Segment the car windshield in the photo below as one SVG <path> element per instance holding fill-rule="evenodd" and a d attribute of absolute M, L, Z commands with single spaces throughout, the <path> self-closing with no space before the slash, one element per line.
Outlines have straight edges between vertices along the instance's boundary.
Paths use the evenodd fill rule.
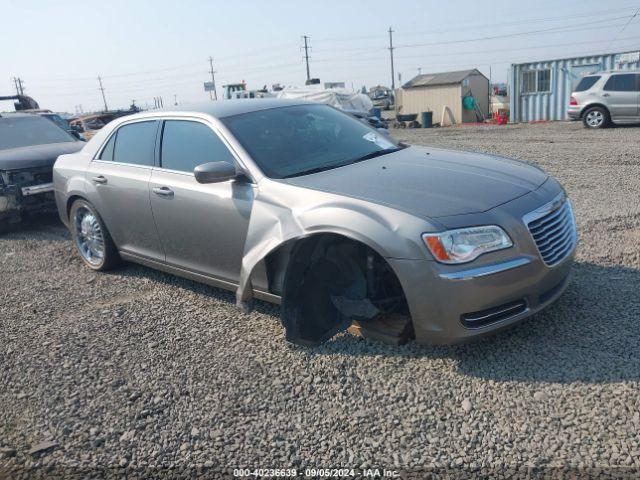
<path fill-rule="evenodd" d="M 50 121 L 40 116 L 5 116 L 0 118 L 0 150 L 30 146 L 64 142 L 74 142 L 76 139 Z"/>
<path fill-rule="evenodd" d="M 68 122 L 58 115 L 56 114 L 52 114 L 54 115 L 44 115 L 45 118 L 47 118 L 52 121 L 61 128 L 65 130 L 67 130 L 70 128 Z"/>
<path fill-rule="evenodd" d="M 327 105 L 297 105 L 263 110 L 222 118 L 222 121 L 252 157 L 263 172 L 270 178 L 284 178 L 314 173 L 346 165 L 395 151 L 402 147 L 385 135 L 369 127 L 360 121 Z"/>
<path fill-rule="evenodd" d="M 590 76 L 588 77 L 584 77 L 575 88 L 575 92 L 580 92 L 585 91 L 591 88 L 601 77 L 599 76 Z"/>

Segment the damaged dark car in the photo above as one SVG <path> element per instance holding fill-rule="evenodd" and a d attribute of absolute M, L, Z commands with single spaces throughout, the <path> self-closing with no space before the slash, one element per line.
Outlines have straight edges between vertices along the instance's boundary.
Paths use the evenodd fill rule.
<path fill-rule="evenodd" d="M 236 292 L 238 307 L 248 308 L 253 297 L 281 304 L 281 317 L 287 340 L 300 345 L 315 345 L 346 329 L 397 344 L 412 336 L 420 343 L 451 344 L 495 332 L 532 316 L 554 302 L 567 287 L 578 237 L 571 204 L 560 184 L 537 167 L 504 157 L 400 144 L 351 116 L 326 105 L 270 99 L 216 102 L 173 110 L 147 112 L 115 120 L 98 132 L 79 153 L 60 156 L 53 171 L 58 213 L 71 232 L 77 251 L 88 268 L 98 271 L 112 268 L 125 259 Z"/>
<path fill-rule="evenodd" d="M 56 211 L 53 192 L 52 173 L 54 163 L 59 155 L 73 153 L 81 149 L 84 144 L 49 120 L 34 114 L 12 113 L 0 115 L 0 231 L 8 229 L 20 223 L 24 216 L 35 213 Z"/>

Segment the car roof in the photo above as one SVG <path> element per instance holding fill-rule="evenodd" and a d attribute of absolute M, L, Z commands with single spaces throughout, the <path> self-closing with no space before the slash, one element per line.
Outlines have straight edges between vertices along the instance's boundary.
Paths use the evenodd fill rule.
<path fill-rule="evenodd" d="M 318 103 L 301 100 L 296 100 L 269 98 L 261 98 L 259 99 L 239 99 L 216 101 L 211 101 L 179 105 L 152 112 L 173 112 L 177 111 L 184 112 L 195 112 L 207 114 L 217 118 L 221 118 L 263 110 L 289 106 L 312 104 Z"/>
<path fill-rule="evenodd" d="M 41 115 L 34 113 L 9 112 L 2 112 L 4 113 L 0 113 L 0 118 L 41 118 Z"/>
<path fill-rule="evenodd" d="M 585 77 L 590 76 L 596 76 L 604 74 L 640 74 L 640 69 L 631 69 L 629 70 L 605 70 L 591 73 L 587 75 L 585 75 Z"/>

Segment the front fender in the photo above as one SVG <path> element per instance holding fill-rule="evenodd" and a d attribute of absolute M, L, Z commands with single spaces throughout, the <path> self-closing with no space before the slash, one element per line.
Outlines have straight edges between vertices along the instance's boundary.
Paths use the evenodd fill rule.
<path fill-rule="evenodd" d="M 303 188 L 266 181 L 266 186 L 260 185 L 253 205 L 244 251 L 237 294 L 237 304 L 242 307 L 252 296 L 251 276 L 256 265 L 272 252 L 287 242 L 322 233 L 339 234 L 367 245 L 383 257 L 389 258 L 426 260 L 430 258 L 421 239 L 421 233 L 442 230 L 442 225 L 391 208 L 356 199 L 342 197 L 334 194 L 307 190 Z"/>

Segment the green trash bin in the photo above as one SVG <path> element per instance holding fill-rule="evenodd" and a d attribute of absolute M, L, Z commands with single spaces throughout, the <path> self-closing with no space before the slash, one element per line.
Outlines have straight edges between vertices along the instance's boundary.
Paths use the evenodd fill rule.
<path fill-rule="evenodd" d="M 422 128 L 432 128 L 433 124 L 433 112 L 429 111 L 427 112 L 422 112 L 421 117 Z"/>
<path fill-rule="evenodd" d="M 463 97 L 462 103 L 465 110 L 474 110 L 476 105 L 475 99 L 474 98 L 470 96 L 465 96 L 467 97 Z"/>

